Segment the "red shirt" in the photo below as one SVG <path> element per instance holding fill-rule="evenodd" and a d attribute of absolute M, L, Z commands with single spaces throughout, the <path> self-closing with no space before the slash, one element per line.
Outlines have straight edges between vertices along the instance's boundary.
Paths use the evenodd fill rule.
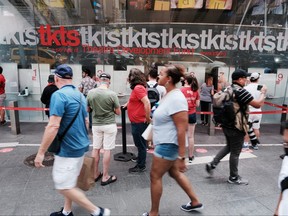
<path fill-rule="evenodd" d="M 200 100 L 200 96 L 198 91 L 193 91 L 192 92 L 191 87 L 183 87 L 182 86 L 181 91 L 184 95 L 188 103 L 188 114 L 192 114 L 196 112 L 196 101 L 199 100 Z"/>
<path fill-rule="evenodd" d="M 2 75 L 4 74 L 0 74 L 0 95 L 5 93 L 5 83 L 6 81 L 4 76 Z"/>
<path fill-rule="evenodd" d="M 142 123 L 146 121 L 146 113 L 144 107 L 144 105 L 141 100 L 143 97 L 147 96 L 147 90 L 144 86 L 140 85 L 136 85 L 134 89 L 132 91 L 129 100 L 127 108 L 128 116 L 130 120 L 130 122 L 137 123 Z"/>

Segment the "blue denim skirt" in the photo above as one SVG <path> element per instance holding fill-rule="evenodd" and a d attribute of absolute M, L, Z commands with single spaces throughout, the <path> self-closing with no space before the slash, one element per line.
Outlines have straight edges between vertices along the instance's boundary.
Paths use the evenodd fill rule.
<path fill-rule="evenodd" d="M 154 149 L 154 156 L 167 160 L 173 161 L 177 159 L 178 155 L 178 145 L 171 143 L 165 143 L 161 144 L 157 144 Z"/>

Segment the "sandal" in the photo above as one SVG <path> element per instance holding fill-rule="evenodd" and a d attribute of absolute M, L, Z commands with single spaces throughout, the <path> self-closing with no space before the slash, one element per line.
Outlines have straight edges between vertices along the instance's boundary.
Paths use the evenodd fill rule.
<path fill-rule="evenodd" d="M 103 174 L 104 173 L 99 172 L 101 173 L 97 176 L 99 177 L 96 177 L 94 181 L 96 182 L 100 180 L 102 178 Z"/>
<path fill-rule="evenodd" d="M 117 179 L 117 177 L 112 175 L 113 176 L 110 176 L 108 180 L 104 182 L 105 181 L 101 181 L 101 185 L 104 186 L 105 186 L 116 181 Z M 114 176 L 114 180 L 113 178 Z"/>

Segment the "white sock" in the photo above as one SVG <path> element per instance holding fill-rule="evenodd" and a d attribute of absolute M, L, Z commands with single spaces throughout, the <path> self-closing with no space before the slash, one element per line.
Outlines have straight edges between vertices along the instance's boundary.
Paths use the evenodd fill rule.
<path fill-rule="evenodd" d="M 72 212 L 70 211 L 65 211 L 63 208 L 62 213 L 63 214 L 67 216 Z"/>
<path fill-rule="evenodd" d="M 100 213 L 100 208 L 98 206 L 97 209 L 92 212 L 91 215 L 96 216 L 98 216 Z"/>

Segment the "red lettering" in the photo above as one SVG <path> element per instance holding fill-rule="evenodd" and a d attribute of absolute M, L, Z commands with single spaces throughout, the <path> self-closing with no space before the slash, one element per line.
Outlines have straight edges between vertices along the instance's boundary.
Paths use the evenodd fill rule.
<path fill-rule="evenodd" d="M 71 31 L 67 31 L 67 39 L 69 40 L 68 43 L 69 46 L 76 46 L 80 45 L 80 41 L 81 43 L 79 36 L 79 32 L 75 30 L 69 30 Z"/>

